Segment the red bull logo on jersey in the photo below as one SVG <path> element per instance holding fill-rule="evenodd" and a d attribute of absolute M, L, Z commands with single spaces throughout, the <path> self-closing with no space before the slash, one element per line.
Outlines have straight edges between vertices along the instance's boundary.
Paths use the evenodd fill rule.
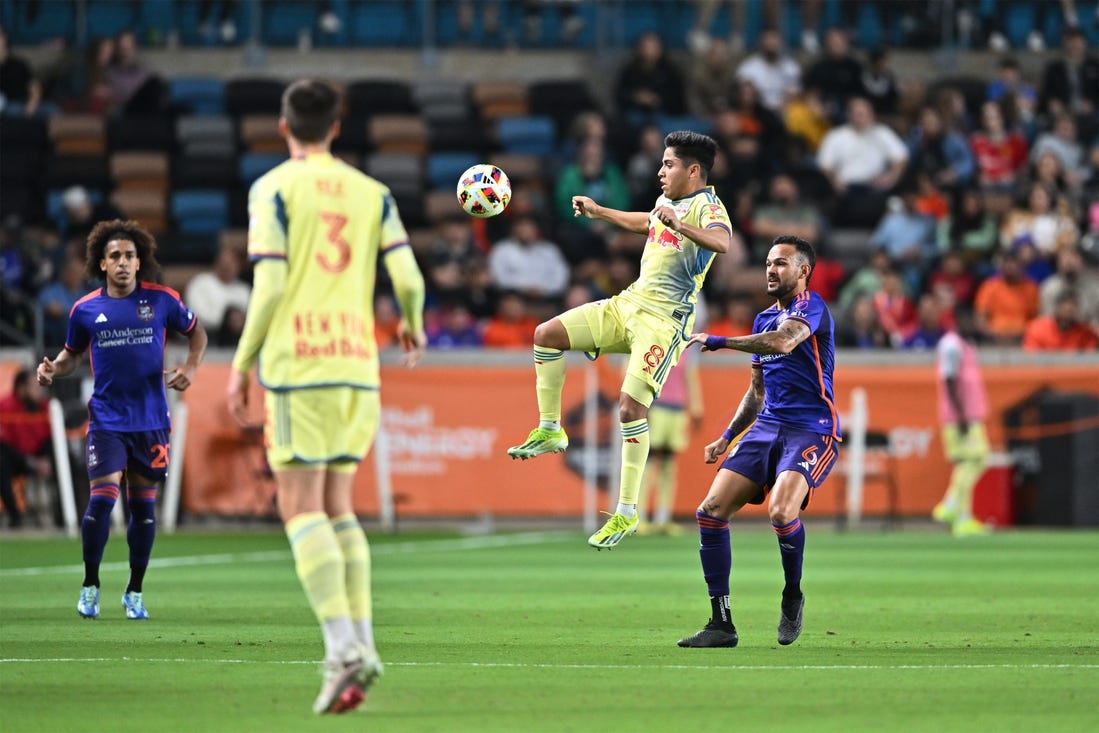
<path fill-rule="evenodd" d="M 683 251 L 682 244 L 683 236 L 667 228 L 662 229 L 659 236 L 656 236 L 656 227 L 650 227 L 648 235 L 648 242 L 657 244 L 663 247 L 672 247 L 677 251 Z"/>

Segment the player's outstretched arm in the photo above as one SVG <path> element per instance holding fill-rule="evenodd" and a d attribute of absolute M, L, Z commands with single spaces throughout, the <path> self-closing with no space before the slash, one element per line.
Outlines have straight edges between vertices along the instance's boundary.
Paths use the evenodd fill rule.
<path fill-rule="evenodd" d="M 44 357 L 36 370 L 36 377 L 39 384 L 45 386 L 51 386 L 54 378 L 69 376 L 75 369 L 79 360 L 79 356 L 63 348 L 54 360 Z"/>
<path fill-rule="evenodd" d="M 765 395 L 762 370 L 758 368 L 753 368 L 751 382 L 732 420 L 719 438 L 706 446 L 704 450 L 704 459 L 706 463 L 711 464 L 717 462 L 731 444 L 737 440 L 754 422 L 763 404 Z"/>
<path fill-rule="evenodd" d="M 729 337 L 715 336 L 704 333 L 693 334 L 687 343 L 687 347 L 697 343 L 702 346 L 702 351 L 714 351 L 725 348 L 762 355 L 787 354 L 812 334 L 809 325 L 803 321 L 795 319 L 788 319 L 775 331 L 757 333 L 746 336 Z"/>
<path fill-rule="evenodd" d="M 189 351 L 187 361 L 182 365 L 165 371 L 167 387 L 181 391 L 186 390 L 193 382 L 195 373 L 203 358 L 208 342 L 208 335 L 201 323 L 197 321 L 194 327 L 187 335 L 189 343 Z"/>
<path fill-rule="evenodd" d="M 573 196 L 572 201 L 574 214 L 576 218 L 582 217 L 597 220 L 605 221 L 621 228 L 637 233 L 647 233 L 649 226 L 649 212 L 626 212 L 601 206 L 588 196 Z"/>

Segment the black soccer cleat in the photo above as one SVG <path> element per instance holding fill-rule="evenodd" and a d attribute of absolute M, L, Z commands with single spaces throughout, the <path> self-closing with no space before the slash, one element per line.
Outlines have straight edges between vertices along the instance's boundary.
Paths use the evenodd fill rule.
<path fill-rule="evenodd" d="M 738 646 L 739 638 L 735 626 L 714 623 L 711 619 L 703 629 L 693 635 L 678 641 L 678 646 L 688 648 L 730 648 Z"/>
<path fill-rule="evenodd" d="M 777 629 L 777 640 L 780 645 L 788 645 L 793 643 L 800 635 L 802 628 L 803 612 L 805 601 L 804 594 L 795 599 L 782 601 L 780 619 Z"/>

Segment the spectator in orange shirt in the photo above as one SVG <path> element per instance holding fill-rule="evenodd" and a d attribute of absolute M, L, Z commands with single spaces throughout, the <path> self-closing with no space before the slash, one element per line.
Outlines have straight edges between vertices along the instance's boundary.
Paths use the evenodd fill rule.
<path fill-rule="evenodd" d="M 1000 345 L 1019 345 L 1028 322 L 1038 314 L 1038 286 L 1025 277 L 1022 262 L 1018 253 L 1010 250 L 1002 255 L 1000 273 L 985 280 L 978 289 L 975 301 L 975 307 L 980 333 L 990 342 Z"/>
<path fill-rule="evenodd" d="M 751 301 L 747 299 L 734 297 L 725 302 L 717 304 L 714 309 L 715 318 L 710 321 L 708 328 L 715 333 L 727 334 L 731 336 L 751 335 L 755 314 L 755 310 Z"/>
<path fill-rule="evenodd" d="M 16 477 L 34 475 L 40 478 L 50 478 L 54 473 L 49 453 L 51 432 L 47 407 L 48 396 L 46 390 L 37 383 L 32 369 L 25 368 L 18 371 L 13 381 L 12 391 L 0 399 L 0 498 L 9 517 L 9 527 L 18 528 L 22 522 L 22 514 L 14 495 L 13 482 Z"/>
<path fill-rule="evenodd" d="M 484 346 L 500 348 L 530 348 L 538 321 L 529 315 L 524 299 L 515 291 L 506 291 L 499 296 L 495 315 L 489 321 L 482 335 Z"/>
<path fill-rule="evenodd" d="M 1028 325 L 1022 343 L 1024 349 L 1028 351 L 1090 351 L 1099 347 L 1099 335 L 1081 320 L 1079 302 L 1075 292 L 1067 290 L 1058 295 L 1053 315 L 1035 317 Z"/>

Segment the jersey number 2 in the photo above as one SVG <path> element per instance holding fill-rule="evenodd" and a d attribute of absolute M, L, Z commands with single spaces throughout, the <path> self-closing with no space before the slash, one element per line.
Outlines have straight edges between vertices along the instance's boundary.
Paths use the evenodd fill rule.
<path fill-rule="evenodd" d="M 150 448 L 150 452 L 155 454 L 150 464 L 152 468 L 167 468 L 169 464 L 169 444 L 155 444 Z"/>
<path fill-rule="evenodd" d="M 335 257 L 331 256 L 327 253 L 318 253 L 316 257 L 317 261 L 323 269 L 331 273 L 338 273 L 347 268 L 351 258 L 351 250 L 349 242 L 342 237 L 341 233 L 348 221 L 347 217 L 333 212 L 321 212 L 320 216 L 327 226 L 326 239 L 335 251 Z"/>

